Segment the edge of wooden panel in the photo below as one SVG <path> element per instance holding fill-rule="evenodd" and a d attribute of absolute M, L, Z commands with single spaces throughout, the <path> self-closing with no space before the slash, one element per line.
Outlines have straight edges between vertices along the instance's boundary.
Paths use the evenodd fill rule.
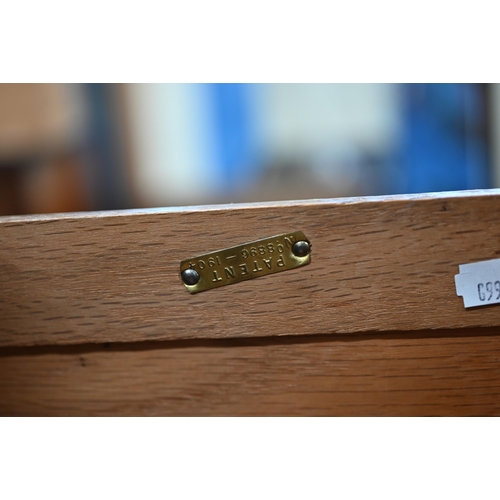
<path fill-rule="evenodd" d="M 500 188 L 484 189 L 405 194 L 331 198 L 307 199 L 297 200 L 238 203 L 182 206 L 172 206 L 149 208 L 98 211 L 19 215 L 0 216 L 0 224 L 39 222 L 56 220 L 119 217 L 130 217 L 146 215 L 155 215 L 198 212 L 255 209 L 282 208 L 300 206 L 347 205 L 353 204 L 386 203 L 406 201 L 411 202 L 416 201 L 421 202 L 429 200 L 457 198 L 487 197 L 500 195 Z"/>

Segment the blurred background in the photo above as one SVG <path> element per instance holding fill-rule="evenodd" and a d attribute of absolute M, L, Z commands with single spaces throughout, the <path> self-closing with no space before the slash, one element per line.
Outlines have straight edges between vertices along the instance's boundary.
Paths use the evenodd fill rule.
<path fill-rule="evenodd" d="M 0 84 L 0 215 L 81 211 L 181 205 L 316 198 L 488 188 L 500 186 L 500 120 L 500 84 Z"/>

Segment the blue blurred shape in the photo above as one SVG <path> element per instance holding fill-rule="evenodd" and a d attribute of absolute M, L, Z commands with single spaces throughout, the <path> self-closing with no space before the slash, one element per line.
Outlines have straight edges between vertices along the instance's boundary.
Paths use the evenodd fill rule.
<path fill-rule="evenodd" d="M 394 190 L 401 192 L 423 192 L 487 188 L 491 186 L 487 145 L 485 131 L 485 111 L 479 84 L 406 84 L 402 88 L 404 124 L 400 163 L 403 171 L 393 181 Z"/>
<path fill-rule="evenodd" d="M 258 164 L 256 156 L 257 149 L 255 127 L 252 121 L 252 95 L 255 90 L 254 85 L 248 84 L 209 84 L 209 90 L 213 104 L 214 144 L 215 163 L 220 170 L 220 178 L 224 180 L 223 189 L 231 191 L 243 188 L 254 172 Z"/>

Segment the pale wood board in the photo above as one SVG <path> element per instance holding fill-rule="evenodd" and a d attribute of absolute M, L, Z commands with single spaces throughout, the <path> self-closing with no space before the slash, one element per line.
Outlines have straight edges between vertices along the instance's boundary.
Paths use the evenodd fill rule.
<path fill-rule="evenodd" d="M 463 330 L 430 332 L 408 332 L 368 335 L 310 336 L 259 339 L 203 340 L 102 345 L 54 346 L 0 349 L 0 415 L 374 415 L 500 415 L 500 331 L 496 329 Z"/>
<path fill-rule="evenodd" d="M 460 264 L 500 257 L 500 190 L 487 191 L 404 196 L 154 210 L 0 218 L 0 342 L 1 346 L 87 343 L 324 334 L 500 326 L 500 306 L 466 310 L 455 290 L 454 278 Z M 302 230 L 312 243 L 312 263 L 304 267 L 190 296 L 179 278 L 180 260 L 257 239 L 296 230 Z"/>

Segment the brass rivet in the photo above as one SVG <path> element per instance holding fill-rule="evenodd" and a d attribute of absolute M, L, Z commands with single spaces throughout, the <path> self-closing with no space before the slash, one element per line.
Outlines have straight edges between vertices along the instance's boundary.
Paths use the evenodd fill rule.
<path fill-rule="evenodd" d="M 310 244 L 306 241 L 298 241 L 293 245 L 292 250 L 293 254 L 298 257 L 304 257 L 310 253 Z"/>
<path fill-rule="evenodd" d="M 187 285 L 193 285 L 197 284 L 200 278 L 199 274 L 196 270 L 192 269 L 185 269 L 185 270 L 181 272 L 181 277 L 183 282 Z"/>

